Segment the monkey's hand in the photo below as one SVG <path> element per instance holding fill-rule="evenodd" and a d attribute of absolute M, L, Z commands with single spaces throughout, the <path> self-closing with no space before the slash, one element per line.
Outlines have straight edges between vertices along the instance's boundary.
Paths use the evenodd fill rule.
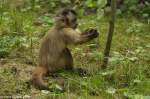
<path fill-rule="evenodd" d="M 86 30 L 83 34 L 85 36 L 91 39 L 98 37 L 99 34 L 97 30 L 95 29 L 90 29 Z"/>

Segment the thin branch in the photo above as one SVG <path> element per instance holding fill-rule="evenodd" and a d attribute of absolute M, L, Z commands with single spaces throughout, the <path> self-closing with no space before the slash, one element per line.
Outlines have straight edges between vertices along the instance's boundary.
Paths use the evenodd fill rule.
<path fill-rule="evenodd" d="M 114 29 L 115 23 L 115 19 L 116 5 L 116 0 L 111 0 L 111 18 L 109 22 L 109 29 L 107 39 L 106 46 L 104 52 L 104 57 L 102 67 L 102 69 L 106 69 L 107 67 L 108 62 L 109 58 L 109 55 L 111 46 L 112 40 Z"/>

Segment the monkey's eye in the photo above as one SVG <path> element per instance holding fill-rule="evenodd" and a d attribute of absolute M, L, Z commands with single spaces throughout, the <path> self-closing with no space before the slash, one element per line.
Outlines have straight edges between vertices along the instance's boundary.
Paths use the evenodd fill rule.
<path fill-rule="evenodd" d="M 72 22 L 76 22 L 78 20 L 76 18 L 72 20 Z"/>

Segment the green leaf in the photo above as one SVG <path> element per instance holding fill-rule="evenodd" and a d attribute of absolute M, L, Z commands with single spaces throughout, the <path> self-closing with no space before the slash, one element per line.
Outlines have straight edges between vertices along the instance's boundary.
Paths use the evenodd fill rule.
<path fill-rule="evenodd" d="M 48 94 L 50 92 L 46 90 L 42 90 L 40 91 L 44 94 Z"/>
<path fill-rule="evenodd" d="M 63 88 L 59 85 L 57 84 L 55 85 L 56 89 L 57 89 L 61 91 L 63 91 Z"/>
<path fill-rule="evenodd" d="M 139 59 L 136 57 L 132 57 L 128 58 L 128 59 L 133 62 Z"/>
<path fill-rule="evenodd" d="M 112 88 L 109 88 L 105 91 L 110 94 L 115 94 L 116 93 L 116 89 L 111 87 Z"/>

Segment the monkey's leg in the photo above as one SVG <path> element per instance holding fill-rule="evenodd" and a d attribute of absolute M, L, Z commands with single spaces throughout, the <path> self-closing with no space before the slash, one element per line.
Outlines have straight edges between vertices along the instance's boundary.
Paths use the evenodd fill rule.
<path fill-rule="evenodd" d="M 64 52 L 65 61 L 66 61 L 65 69 L 68 70 L 72 71 L 80 75 L 81 76 L 83 76 L 87 74 L 87 71 L 81 68 L 74 68 L 73 65 L 73 58 L 71 53 L 69 49 L 67 47 Z"/>
<path fill-rule="evenodd" d="M 46 83 L 44 82 L 43 78 L 48 71 L 49 70 L 45 67 L 39 67 L 41 66 L 37 67 L 36 67 L 32 74 L 32 82 L 34 86 L 41 90 L 44 89 L 48 89 L 48 87 Z"/>
<path fill-rule="evenodd" d="M 71 72 L 74 68 L 73 67 L 73 60 L 72 55 L 69 49 L 67 48 L 66 48 L 63 53 L 63 56 L 65 60 L 65 69 L 67 70 L 71 70 Z"/>

